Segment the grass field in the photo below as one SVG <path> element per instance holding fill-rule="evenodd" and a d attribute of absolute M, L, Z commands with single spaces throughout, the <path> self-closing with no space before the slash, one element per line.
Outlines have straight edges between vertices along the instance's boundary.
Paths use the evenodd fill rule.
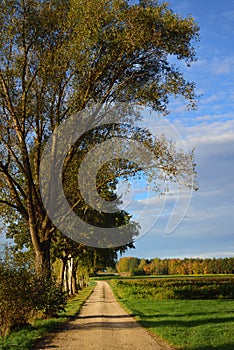
<path fill-rule="evenodd" d="M 94 281 L 101 280 L 107 280 L 118 279 L 122 280 L 126 279 L 127 280 L 152 279 L 169 279 L 167 278 L 174 279 L 180 278 L 183 279 L 192 278 L 197 279 L 208 278 L 212 279 L 215 277 L 227 277 L 234 278 L 234 274 L 208 274 L 204 275 L 200 274 L 194 275 L 178 275 L 180 274 L 172 275 L 146 275 L 138 276 L 140 275 L 132 276 L 122 276 L 118 274 L 112 275 L 114 274 L 108 274 L 102 273 L 104 274 L 99 274 L 96 276 L 90 277 L 90 280 L 96 280 Z"/>
<path fill-rule="evenodd" d="M 121 285 L 116 281 L 111 283 L 113 289 L 117 297 L 121 296 L 120 300 L 124 307 L 132 313 L 138 321 L 151 332 L 157 335 L 167 341 L 178 349 L 189 350 L 208 350 L 212 349 L 221 350 L 234 350 L 234 300 L 227 299 L 199 300 L 157 300 L 153 298 L 141 298 L 138 294 L 134 294 L 134 288 L 131 281 L 130 287 L 125 290 L 125 294 L 121 289 Z"/>
<path fill-rule="evenodd" d="M 92 282 L 91 281 L 91 285 L 81 291 L 73 298 L 68 301 L 65 311 L 60 314 L 59 317 L 55 318 L 41 320 L 37 320 L 27 327 L 17 331 L 10 333 L 10 335 L 4 338 L 0 338 L 0 350 L 29 350 L 37 339 L 41 338 L 47 335 L 49 331 L 54 329 L 63 323 L 68 321 L 77 314 L 84 302 L 88 298 L 92 291 L 96 283 Z"/>

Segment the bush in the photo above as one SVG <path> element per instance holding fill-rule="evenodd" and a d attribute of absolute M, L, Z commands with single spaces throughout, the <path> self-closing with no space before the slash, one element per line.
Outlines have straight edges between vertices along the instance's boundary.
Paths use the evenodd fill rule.
<path fill-rule="evenodd" d="M 34 286 L 34 308 L 39 312 L 41 312 L 44 317 L 52 317 L 57 315 L 60 311 L 64 311 L 66 303 L 67 297 L 66 293 L 62 291 L 60 286 L 58 286 L 54 278 L 50 277 L 52 278 L 43 280 L 36 277 L 37 282 Z"/>
<path fill-rule="evenodd" d="M 31 290 L 31 276 L 29 276 L 28 272 L 24 270 L 19 270 L 15 271 L 11 269 L 4 269 L 1 265 L 0 270 L 0 335 L 3 336 L 7 335 L 11 329 L 21 325 L 26 324 L 29 318 L 33 316 L 33 309 L 31 303 L 32 303 L 30 294 Z"/>
<path fill-rule="evenodd" d="M 22 268 L 4 267 L 4 265 L 0 263 L 0 336 L 5 336 L 13 329 L 19 328 L 28 323 L 31 318 L 36 316 L 39 312 L 47 316 L 56 315 L 59 311 L 64 309 L 66 301 L 66 297 L 56 285 L 55 281 L 52 279 L 43 280 L 38 278 L 34 273 Z"/>

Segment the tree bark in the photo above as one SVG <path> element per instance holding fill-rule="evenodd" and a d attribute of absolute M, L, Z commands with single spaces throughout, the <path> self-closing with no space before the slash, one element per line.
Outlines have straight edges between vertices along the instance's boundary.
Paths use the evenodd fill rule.
<path fill-rule="evenodd" d="M 60 275 L 59 280 L 61 292 L 63 290 L 65 282 L 65 275 L 67 260 L 66 258 L 62 259 L 61 260 L 61 264 Z"/>
<path fill-rule="evenodd" d="M 68 293 L 69 295 L 73 295 L 73 281 L 72 283 L 73 276 L 72 272 L 73 268 L 73 258 L 70 256 L 67 262 L 67 273 L 68 277 L 67 275 L 68 281 Z"/>
<path fill-rule="evenodd" d="M 74 261 L 73 265 L 72 274 L 72 278 L 73 292 L 76 293 L 78 292 L 77 279 L 77 271 L 78 261 Z"/>
<path fill-rule="evenodd" d="M 39 243 L 35 246 L 34 247 L 35 255 L 34 260 L 35 258 L 35 269 L 38 276 L 46 278 L 50 278 L 51 277 L 51 273 L 50 254 L 50 245 L 51 241 L 49 237 L 48 239 L 44 241 Z"/>

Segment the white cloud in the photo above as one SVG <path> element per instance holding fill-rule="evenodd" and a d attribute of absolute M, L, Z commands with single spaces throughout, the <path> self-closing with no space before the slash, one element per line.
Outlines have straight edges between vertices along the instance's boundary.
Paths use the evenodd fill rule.
<path fill-rule="evenodd" d="M 182 223 L 172 235 L 165 235 L 165 226 L 168 219 L 168 210 L 160 219 L 155 227 L 142 239 L 137 244 L 138 256 L 141 255 L 141 250 L 148 252 L 142 256 L 146 257 L 205 256 L 234 256 L 234 175 L 234 83 L 233 78 L 234 74 L 233 29 L 234 11 L 229 0 L 223 3 L 216 1 L 211 7 L 207 4 L 201 5 L 202 1 L 182 1 L 172 0 L 171 5 L 183 14 L 190 12 L 198 19 L 201 26 L 201 40 L 198 52 L 198 61 L 194 63 L 190 69 L 182 68 L 187 79 L 196 83 L 198 92 L 202 94 L 198 103 L 198 111 L 186 112 L 179 100 L 173 100 L 170 106 L 172 122 L 189 148 L 195 147 L 195 159 L 197 164 L 199 187 L 199 191 L 193 194 L 189 209 Z M 153 215 L 153 205 L 157 206 L 158 198 L 151 198 L 151 202 L 144 215 L 146 220 Z M 152 117 L 149 126 L 153 128 L 154 122 Z M 168 131 L 167 127 L 161 125 L 162 129 Z"/>
<path fill-rule="evenodd" d="M 195 258 L 197 257 L 204 258 L 210 258 L 217 257 L 215 258 L 222 257 L 234 257 L 234 251 L 231 252 L 227 251 L 212 251 L 214 252 L 209 252 L 200 254 L 198 253 L 199 255 L 192 256 Z"/>
<path fill-rule="evenodd" d="M 211 121 L 217 119 L 213 116 L 205 116 L 196 119 L 203 122 L 197 124 L 190 127 L 184 128 L 183 135 L 187 131 L 186 142 L 190 147 L 202 147 L 205 145 L 214 147 L 215 145 L 219 148 L 222 143 L 226 151 L 226 145 L 233 142 L 234 145 L 234 120 L 221 121 L 217 121 L 211 122 Z M 219 150 L 219 152 L 223 150 Z"/>
<path fill-rule="evenodd" d="M 177 240 L 176 246 L 178 246 L 178 255 L 183 256 L 183 246 L 187 245 L 185 256 L 201 256 L 201 254 L 211 254 L 211 256 L 219 256 L 220 248 L 224 250 L 222 255 L 220 252 L 220 256 L 224 256 L 233 241 L 234 213 L 234 186 L 233 182 L 234 164 L 234 121 L 228 113 L 222 121 L 222 116 L 216 115 L 214 116 L 208 115 L 196 117 L 196 125 L 192 125 L 186 126 L 181 124 L 176 119 L 176 127 L 185 140 L 189 147 L 195 146 L 196 161 L 198 164 L 198 179 L 200 188 L 198 192 L 192 194 L 192 200 L 188 210 L 182 222 L 178 227 L 170 236 L 168 250 L 164 247 L 161 256 L 168 256 L 170 249 L 172 252 L 172 243 Z M 163 237 L 165 233 L 166 226 L 175 202 L 176 191 L 173 191 L 174 197 L 169 197 L 160 218 L 154 219 L 160 212 L 159 208 L 162 201 L 159 196 L 151 196 L 148 201 L 144 199 L 139 200 L 134 203 L 135 209 L 140 211 L 144 207 L 143 221 L 145 226 L 151 221 L 151 226 L 150 233 L 144 236 L 145 241 L 152 242 L 148 244 L 153 247 L 153 241 L 163 247 Z M 174 217 L 180 215 L 180 212 L 175 212 Z M 206 253 L 210 247 L 213 253 Z M 140 240 L 138 244 L 140 246 L 143 240 Z M 157 256 L 156 252 L 153 256 Z"/>
<path fill-rule="evenodd" d="M 216 57 L 211 64 L 211 68 L 214 74 L 228 74 L 234 72 L 234 56 L 231 56 L 227 57 Z"/>
<path fill-rule="evenodd" d="M 224 12 L 220 15 L 223 17 L 228 20 L 233 21 L 234 21 L 234 10 L 229 10 Z"/>

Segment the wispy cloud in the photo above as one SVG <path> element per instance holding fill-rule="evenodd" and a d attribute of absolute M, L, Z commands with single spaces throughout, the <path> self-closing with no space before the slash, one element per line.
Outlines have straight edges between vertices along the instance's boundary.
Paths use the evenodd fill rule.
<path fill-rule="evenodd" d="M 228 74 L 234 72 L 234 56 L 231 56 L 227 57 L 216 57 L 211 64 L 211 68 L 214 74 Z"/>
<path fill-rule="evenodd" d="M 234 257 L 234 251 L 231 252 L 227 251 L 215 251 L 211 252 L 204 253 L 197 255 L 193 256 L 194 258 L 198 257 L 203 258 L 222 257 Z"/>
<path fill-rule="evenodd" d="M 173 208 L 173 198 L 169 199 L 164 213 L 144 238 L 136 242 L 136 256 L 149 257 L 203 257 L 234 256 L 234 170 L 234 57 L 233 42 L 234 28 L 233 24 L 234 18 L 233 4 L 228 0 L 212 2 L 212 6 L 203 0 L 189 1 L 171 0 L 171 7 L 184 16 L 191 12 L 201 25 L 201 40 L 198 52 L 198 60 L 189 69 L 181 65 L 182 70 L 189 81 L 195 81 L 197 88 L 197 92 L 200 96 L 197 111 L 186 111 L 180 100 L 172 100 L 170 106 L 171 113 L 168 117 L 170 122 L 174 125 L 181 139 L 185 141 L 188 148 L 195 148 L 195 160 L 197 164 L 199 191 L 193 194 L 190 206 L 180 226 L 170 235 L 164 234 L 170 212 Z M 152 196 L 144 212 L 144 222 L 151 220 L 160 203 L 157 197 Z M 165 131 L 166 136 L 170 136 L 170 127 L 164 123 L 158 123 L 154 129 Z M 138 201 L 134 203 L 138 211 L 145 203 Z M 149 127 L 154 128 L 154 121 L 153 116 L 149 121 Z"/>
<path fill-rule="evenodd" d="M 220 15 L 226 19 L 234 22 L 234 11 L 233 9 L 229 9 L 231 10 L 225 11 Z"/>

